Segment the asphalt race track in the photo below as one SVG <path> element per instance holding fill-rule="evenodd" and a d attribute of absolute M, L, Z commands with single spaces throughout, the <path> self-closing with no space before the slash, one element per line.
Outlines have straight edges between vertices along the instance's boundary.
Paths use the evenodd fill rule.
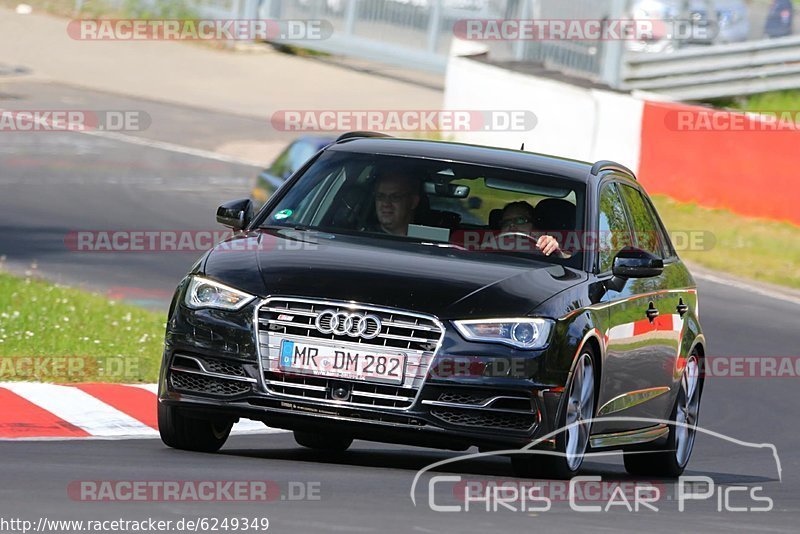
<path fill-rule="evenodd" d="M 618 505 L 607 512 L 576 512 L 565 501 L 553 501 L 551 510 L 538 512 L 475 509 L 459 512 L 435 512 L 428 505 L 428 472 L 418 487 L 416 507 L 409 496 L 416 470 L 457 453 L 357 442 L 346 454 L 328 455 L 298 448 L 289 434 L 233 437 L 217 455 L 170 451 L 157 440 L 0 442 L 0 499 L 4 515 L 30 519 L 126 519 L 269 518 L 269 531 L 302 534 L 316 532 L 367 533 L 373 532 L 500 533 L 562 531 L 642 531 L 797 532 L 800 519 L 800 454 L 796 441 L 800 398 L 800 376 L 775 378 L 708 378 L 699 422 L 703 428 L 746 442 L 775 444 L 780 462 L 780 474 L 771 452 L 699 433 L 687 475 L 711 477 L 715 483 L 715 496 L 703 501 L 689 501 L 680 512 L 672 482 L 652 481 L 664 489 L 656 512 L 645 508 L 636 513 Z M 0 251 L 13 270 L 25 270 L 35 261 L 38 272 L 63 282 L 119 293 L 162 310 L 171 290 L 199 254 L 190 252 L 86 253 L 70 251 L 64 237 L 73 230 L 130 229 L 220 230 L 214 220 L 214 209 L 220 202 L 247 195 L 256 167 L 81 133 L 3 133 L 0 145 Z M 800 345 L 800 304 L 700 279 L 700 312 L 711 356 L 797 356 Z M 68 490 L 70 482 L 89 480 L 271 480 L 280 488 L 286 498 L 264 503 L 228 502 L 81 502 Z M 459 462 L 435 473 L 480 480 L 513 478 L 509 463 L 502 457 Z M 624 473 L 619 456 L 584 463 L 584 475 L 602 475 L 607 482 L 635 481 Z M 751 499 L 748 492 L 757 487 L 756 494 L 773 500 L 771 512 L 729 511 L 730 506 L 748 508 L 764 506 L 764 502 Z M 457 504 L 448 488 L 435 492 L 436 504 Z M 313 493 L 313 498 L 290 499 L 290 487 Z"/>

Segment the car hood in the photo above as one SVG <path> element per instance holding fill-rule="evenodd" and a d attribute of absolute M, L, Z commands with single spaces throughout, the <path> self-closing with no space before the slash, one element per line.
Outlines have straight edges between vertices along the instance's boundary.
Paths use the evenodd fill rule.
<path fill-rule="evenodd" d="M 400 240 L 287 229 L 270 229 L 240 234 L 218 245 L 207 255 L 203 268 L 205 275 L 247 292 L 263 297 L 274 295 L 306 297 L 351 301 L 434 314 L 441 318 L 518 316 L 527 314 L 547 299 L 585 279 L 585 273 L 558 265 L 493 253 L 470 252 L 435 244 L 426 245 Z"/>

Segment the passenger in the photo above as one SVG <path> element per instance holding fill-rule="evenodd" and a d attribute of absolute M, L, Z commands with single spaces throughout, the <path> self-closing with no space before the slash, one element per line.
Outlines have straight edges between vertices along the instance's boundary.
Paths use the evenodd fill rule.
<path fill-rule="evenodd" d="M 376 182 L 375 195 L 375 209 L 379 225 L 369 229 L 370 231 L 381 232 L 393 235 L 406 236 L 409 224 L 413 222 L 416 209 L 420 201 L 419 184 L 417 180 L 398 170 L 386 170 L 379 175 Z"/>
<path fill-rule="evenodd" d="M 538 230 L 534 227 L 535 213 L 535 208 L 529 203 L 525 201 L 518 201 L 507 204 L 503 209 L 501 224 L 501 234 L 521 233 L 536 239 L 536 248 L 545 255 L 548 256 L 555 253 L 556 257 L 565 257 L 558 242 L 553 236 L 547 235 L 540 235 L 537 239 L 535 235 Z"/>

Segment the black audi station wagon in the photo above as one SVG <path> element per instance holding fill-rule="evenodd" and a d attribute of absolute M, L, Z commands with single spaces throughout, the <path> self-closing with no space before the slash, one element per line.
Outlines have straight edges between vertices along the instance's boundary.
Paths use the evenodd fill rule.
<path fill-rule="evenodd" d="M 532 446 L 549 454 L 509 454 L 520 475 L 573 476 L 589 450 L 624 449 L 625 468 L 631 473 L 670 476 L 682 474 L 691 454 L 703 383 L 699 372 L 706 349 L 699 322 L 696 282 L 678 257 L 651 201 L 630 170 L 613 162 L 588 163 L 512 150 L 352 133 L 323 148 L 274 192 L 256 215 L 247 199 L 220 206 L 216 220 L 234 230 L 233 236 L 206 253 L 180 283 L 170 306 L 159 386 L 159 428 L 164 444 L 180 449 L 214 451 L 224 444 L 235 421 L 244 417 L 293 432 L 298 445 L 342 452 L 356 439 L 460 450 L 505 451 Z"/>

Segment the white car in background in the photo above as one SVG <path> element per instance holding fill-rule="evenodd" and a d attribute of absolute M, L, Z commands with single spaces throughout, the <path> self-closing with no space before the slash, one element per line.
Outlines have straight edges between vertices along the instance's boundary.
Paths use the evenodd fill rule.
<path fill-rule="evenodd" d="M 743 0 L 633 0 L 630 11 L 631 18 L 638 20 L 652 20 L 669 22 L 663 26 L 665 33 L 656 35 L 653 40 L 628 41 L 627 46 L 630 51 L 655 53 L 671 51 L 689 45 L 705 45 L 720 44 L 747 41 L 750 30 L 749 10 Z"/>

